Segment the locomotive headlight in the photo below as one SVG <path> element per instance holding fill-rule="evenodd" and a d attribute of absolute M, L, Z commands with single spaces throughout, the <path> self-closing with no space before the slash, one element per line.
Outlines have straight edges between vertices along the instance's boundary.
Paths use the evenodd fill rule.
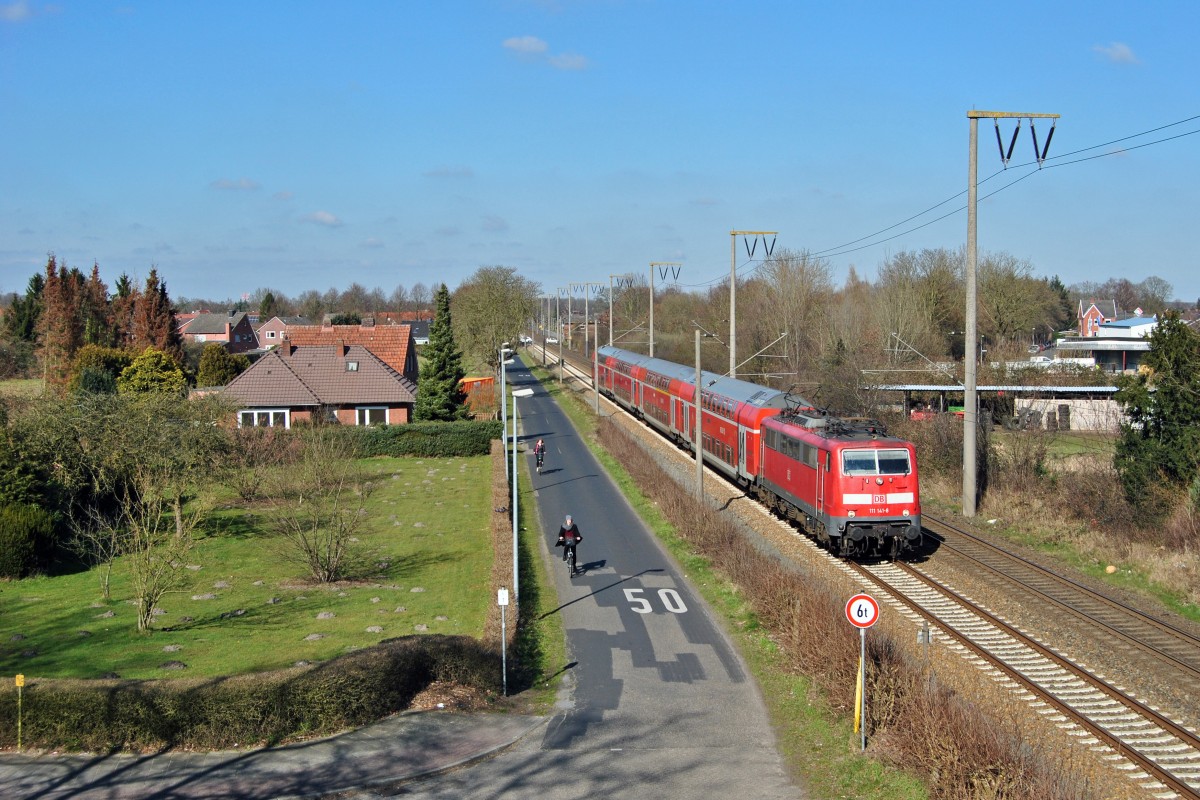
<path fill-rule="evenodd" d="M 909 509 L 904 509 L 902 512 L 902 516 L 908 517 L 910 513 Z"/>
<path fill-rule="evenodd" d="M 847 512 L 847 516 L 850 517 L 855 517 L 856 515 L 856 511 L 854 510 L 848 510 Z"/>
<path fill-rule="evenodd" d="M 877 485 L 883 485 L 883 478 L 881 477 L 876 477 L 875 481 L 876 481 Z"/>

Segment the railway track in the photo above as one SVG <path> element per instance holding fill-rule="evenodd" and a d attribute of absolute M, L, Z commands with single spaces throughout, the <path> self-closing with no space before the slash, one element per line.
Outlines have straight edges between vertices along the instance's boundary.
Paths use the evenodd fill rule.
<path fill-rule="evenodd" d="M 865 585 L 875 587 L 892 606 L 916 622 L 923 620 L 952 639 L 956 649 L 995 679 L 1004 681 L 1058 726 L 1073 724 L 1086 733 L 1083 743 L 1092 748 L 1107 748 L 1128 763 L 1129 777 L 1157 797 L 1200 798 L 1200 737 L 1053 649 L 1032 638 L 938 580 L 903 562 L 867 565 L 837 560 L 836 565 Z"/>
<path fill-rule="evenodd" d="M 925 515 L 926 535 L 933 535 L 940 544 L 939 553 L 946 552 L 966 562 L 970 569 L 983 571 L 1004 581 L 1009 588 L 1014 585 L 1041 607 L 1069 615 L 1125 649 L 1127 658 L 1171 668 L 1173 680 L 1194 697 L 1200 697 L 1200 638 L 1172 624 L 1110 597 L 995 544 L 966 529 Z"/>
<path fill-rule="evenodd" d="M 1200 735 L 1163 715 L 1127 691 L 1024 632 L 918 566 L 902 563 L 860 564 L 828 556 L 828 561 L 862 584 L 875 587 L 885 601 L 916 623 L 926 622 L 953 641 L 953 648 L 1061 727 L 1074 727 L 1086 745 L 1117 761 L 1129 777 L 1155 797 L 1200 800 Z M 1179 681 L 1196 688 L 1191 697 L 1200 697 L 1200 640 L 1181 630 L 997 546 L 964 529 L 926 516 L 926 533 L 936 538 L 939 548 L 1005 585 L 1005 591 L 1019 592 L 1039 609 L 1052 608 L 1135 654 L 1148 669 L 1170 669 Z M 564 353 L 566 371 L 590 385 L 586 364 L 577 365 Z"/>

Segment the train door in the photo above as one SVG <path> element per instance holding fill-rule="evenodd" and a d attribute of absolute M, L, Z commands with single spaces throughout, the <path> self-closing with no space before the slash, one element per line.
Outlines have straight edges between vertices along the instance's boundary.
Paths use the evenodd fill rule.
<path fill-rule="evenodd" d="M 742 475 L 746 474 L 746 433 L 745 428 L 739 426 L 738 433 L 738 472 Z"/>
<path fill-rule="evenodd" d="M 815 505 L 818 512 L 823 516 L 825 512 L 824 504 L 826 485 L 826 480 L 829 464 L 828 460 L 829 452 L 817 449 L 817 465 L 816 484 Z"/>

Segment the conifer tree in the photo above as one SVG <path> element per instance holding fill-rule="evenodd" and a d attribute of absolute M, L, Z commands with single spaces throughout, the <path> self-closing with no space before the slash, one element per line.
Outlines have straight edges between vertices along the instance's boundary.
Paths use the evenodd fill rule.
<path fill-rule="evenodd" d="M 41 315 L 45 277 L 39 272 L 30 277 L 24 297 L 14 295 L 9 311 L 3 318 L 5 331 L 9 339 L 13 341 L 34 342 L 36 337 L 38 320 Z"/>
<path fill-rule="evenodd" d="M 133 323 L 134 313 L 140 294 L 127 274 L 122 274 L 114 284 L 114 294 L 111 305 L 113 333 L 113 344 L 117 347 L 131 347 L 133 339 Z"/>
<path fill-rule="evenodd" d="M 98 264 L 94 263 L 93 270 L 83 285 L 80 301 L 80 308 L 83 343 L 105 347 L 111 346 L 114 341 L 111 308 L 106 284 L 100 279 Z"/>
<path fill-rule="evenodd" d="M 183 363 L 182 338 L 178 331 L 175 315 L 168 296 L 165 283 L 160 282 L 156 269 L 152 268 L 147 278 L 145 286 L 133 310 L 131 347 L 139 351 L 151 347 L 168 354 L 179 363 Z"/>
<path fill-rule="evenodd" d="M 1116 448 L 1113 464 L 1120 475 L 1128 499 L 1146 512 L 1157 515 L 1168 510 L 1161 505 L 1163 488 L 1188 490 L 1194 503 L 1200 495 L 1200 337 L 1173 311 L 1169 311 L 1149 335 L 1150 347 L 1137 374 L 1117 377 L 1118 392 L 1113 396 L 1126 416 Z"/>
<path fill-rule="evenodd" d="M 419 374 L 414 416 L 417 421 L 449 421 L 467 418 L 466 396 L 461 387 L 461 381 L 465 374 L 462 364 L 462 354 L 455 342 L 453 331 L 450 306 L 450 293 L 443 283 L 435 294 L 436 314 L 430 328 L 430 338 L 424 352 L 426 361 Z"/>
<path fill-rule="evenodd" d="M 82 277 L 78 270 L 59 269 L 55 256 L 51 255 L 47 263 L 45 284 L 43 290 L 43 309 L 38 321 L 38 334 L 41 347 L 40 351 L 46 384 L 61 391 L 69 378 L 71 364 L 77 351 L 83 342 L 83 329 L 79 308 L 79 302 L 82 291 Z"/>

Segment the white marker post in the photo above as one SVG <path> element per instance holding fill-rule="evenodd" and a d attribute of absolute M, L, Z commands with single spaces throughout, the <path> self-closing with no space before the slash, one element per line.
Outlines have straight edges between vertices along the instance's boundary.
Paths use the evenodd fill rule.
<path fill-rule="evenodd" d="M 856 726 L 861 732 L 861 748 L 864 752 L 866 746 L 865 691 L 865 639 L 866 629 L 874 625 L 879 616 L 879 607 L 877 601 L 865 594 L 857 594 L 847 602 L 845 614 L 849 622 L 860 630 L 860 660 L 856 693 L 858 701 L 856 705 L 856 716 L 861 724 Z"/>
<path fill-rule="evenodd" d="M 498 604 L 501 610 L 502 618 L 502 676 L 503 696 L 507 697 L 506 642 L 506 609 L 509 604 L 509 592 L 507 588 L 501 587 L 498 591 Z"/>

